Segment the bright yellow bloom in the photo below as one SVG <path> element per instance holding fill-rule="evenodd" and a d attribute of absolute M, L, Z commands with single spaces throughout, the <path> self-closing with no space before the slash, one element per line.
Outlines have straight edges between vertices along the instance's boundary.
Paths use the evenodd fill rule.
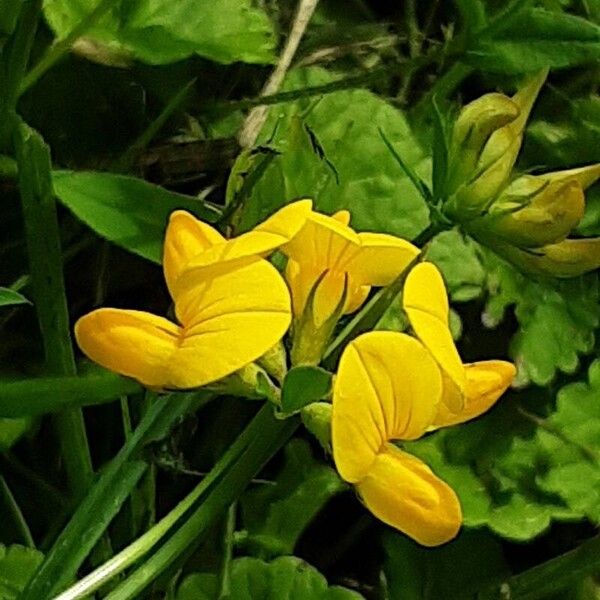
<path fill-rule="evenodd" d="M 349 211 L 341 211 L 332 216 L 312 212 L 299 232 L 280 249 L 288 258 L 286 277 L 290 288 L 295 322 L 294 342 L 298 352 L 292 351 L 292 359 L 297 353 L 300 361 L 317 363 L 338 316 L 356 311 L 365 301 L 371 286 L 385 286 L 393 281 L 419 253 L 419 249 L 408 242 L 390 235 L 378 233 L 357 233 L 349 226 L 350 216 Z M 307 307 L 307 303 L 312 294 L 311 305 Z"/>
<path fill-rule="evenodd" d="M 287 207 L 269 219 L 255 230 L 232 240 L 225 240 L 217 230 L 182 211 L 173 212 L 166 233 L 164 255 L 164 269 L 167 285 L 174 301 L 178 324 L 146 312 L 105 308 L 93 311 L 79 320 L 74 328 L 78 344 L 87 356 L 104 367 L 135 379 L 152 388 L 191 388 L 208 384 L 233 373 L 261 356 L 280 340 L 289 326 L 291 318 L 290 296 L 285 283 L 275 268 L 260 256 L 287 242 L 302 225 L 305 215 L 311 208 L 310 201 L 302 201 Z"/>
<path fill-rule="evenodd" d="M 489 409 L 509 386 L 515 375 L 514 365 L 505 361 L 494 360 L 463 364 L 455 345 L 448 325 L 449 305 L 443 280 L 439 271 L 432 263 L 424 262 L 414 267 L 407 276 L 402 297 L 404 310 L 408 317 L 411 328 L 433 357 L 441 369 L 443 380 L 443 393 L 437 416 L 433 421 L 433 426 L 442 426 L 462 422 L 478 416 Z"/>
<path fill-rule="evenodd" d="M 361 335 L 346 347 L 341 358 L 333 390 L 332 435 L 333 455 L 337 469 L 343 479 L 355 485 L 358 493 L 367 507 L 375 516 L 426 546 L 439 545 L 453 538 L 459 530 L 462 519 L 460 504 L 453 490 L 444 482 L 435 476 L 426 464 L 395 446 L 390 440 L 414 440 L 424 435 L 431 427 L 437 414 L 442 394 L 442 379 L 440 370 L 431 355 L 419 341 L 403 333 L 378 331 Z"/>

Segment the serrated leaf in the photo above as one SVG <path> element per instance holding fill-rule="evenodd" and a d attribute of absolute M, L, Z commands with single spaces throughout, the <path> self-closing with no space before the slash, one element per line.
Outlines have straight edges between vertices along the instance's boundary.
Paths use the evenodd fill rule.
<path fill-rule="evenodd" d="M 252 489 L 242 496 L 241 501 L 243 524 L 248 533 L 250 542 L 268 554 L 290 554 L 303 531 L 330 498 L 347 488 L 333 469 L 314 459 L 309 444 L 302 440 L 294 439 L 286 446 L 284 465 L 273 486 L 266 485 Z"/>
<path fill-rule="evenodd" d="M 43 559 L 43 554 L 35 549 L 15 544 L 7 547 L 0 544 L 0 600 L 15 600 L 23 590 L 31 577 Z"/>
<path fill-rule="evenodd" d="M 525 73 L 549 67 L 560 68 L 595 62 L 600 58 L 600 27 L 582 18 L 556 11 L 549 11 L 541 8 L 531 7 L 520 10 L 514 10 L 497 25 L 473 37 L 466 53 L 466 59 L 471 65 L 484 70 L 512 73 Z"/>
<path fill-rule="evenodd" d="M 312 366 L 300 366 L 292 368 L 288 371 L 284 379 L 281 394 L 281 410 L 286 413 L 291 413 L 299 410 L 308 404 L 326 398 L 330 391 L 332 379 L 332 374 L 324 369 Z"/>
<path fill-rule="evenodd" d="M 200 201 L 194 198 L 168 191 L 163 188 L 132 177 L 102 172 L 86 172 L 54 171 L 53 176 L 53 185 L 57 198 L 79 218 L 101 236 L 118 245 L 132 252 L 157 263 L 161 262 L 164 233 L 169 215 L 173 210 L 182 209 L 189 211 L 202 220 L 213 222 L 219 217 L 219 212 L 206 206 Z"/>
<path fill-rule="evenodd" d="M 245 204 L 241 226 L 244 230 L 250 228 L 277 208 L 294 198 L 303 196 L 314 197 L 316 209 L 328 213 L 347 208 L 352 214 L 352 226 L 359 230 L 381 231 L 412 239 L 429 224 L 427 207 L 410 180 L 399 167 L 382 140 L 378 130 L 382 130 L 406 163 L 421 177 L 427 180 L 430 166 L 412 132 L 403 113 L 369 91 L 354 90 L 330 93 L 316 100 L 306 99 L 271 108 L 261 142 L 266 142 L 275 133 L 272 143 L 281 153 L 255 187 L 251 196 Z M 305 68 L 292 71 L 285 82 L 287 91 L 330 82 L 332 77 L 325 69 Z M 305 148 L 301 153 L 296 142 L 298 135 L 294 120 L 299 120 L 308 127 L 325 154 L 320 158 L 311 147 L 307 132 L 302 142 Z M 303 158 L 301 163 L 294 162 L 297 157 Z"/>
<path fill-rule="evenodd" d="M 30 304 L 29 300 L 19 293 L 13 290 L 4 287 L 0 287 L 0 307 L 4 306 L 24 304 Z"/>

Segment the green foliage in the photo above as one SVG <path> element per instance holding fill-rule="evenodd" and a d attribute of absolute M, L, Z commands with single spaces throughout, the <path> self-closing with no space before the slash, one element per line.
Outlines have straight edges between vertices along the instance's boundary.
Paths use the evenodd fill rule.
<path fill-rule="evenodd" d="M 218 211 L 207 207 L 201 201 L 179 194 L 174 193 L 136 178 L 113 174 L 96 172 L 61 172 L 54 172 L 53 183 L 55 192 L 60 201 L 78 217 L 100 235 L 120 246 L 154 262 L 160 263 L 162 255 L 162 242 L 169 214 L 175 209 L 184 209 L 205 220 L 214 221 L 219 215 Z"/>
<path fill-rule="evenodd" d="M 281 407 L 283 412 L 288 413 L 294 412 L 313 402 L 320 400 L 326 397 L 330 392 L 332 377 L 331 373 L 322 368 L 309 366 L 299 366 L 293 368 L 287 372 L 283 382 L 281 394 Z"/>
<path fill-rule="evenodd" d="M 242 558 L 234 560 L 231 565 L 230 580 L 230 590 L 227 597 L 231 600 L 359 600 L 363 597 L 357 593 L 338 586 L 329 586 L 323 576 L 311 566 L 296 557 L 288 556 L 278 558 L 269 563 L 255 558 Z M 217 600 L 218 596 L 210 591 L 217 589 L 214 576 L 203 574 L 193 574 L 184 580 L 177 593 L 176 600 Z"/>
<path fill-rule="evenodd" d="M 383 131 L 405 162 L 423 176 L 428 172 L 428 163 L 402 112 L 366 90 L 332 92 L 316 102 L 303 100 L 273 109 L 263 131 L 262 142 L 271 144 L 282 155 L 275 159 L 255 187 L 243 208 L 242 228 L 247 229 L 287 201 L 296 197 L 313 197 L 317 209 L 328 213 L 347 208 L 352 214 L 352 226 L 359 230 L 382 231 L 412 239 L 428 224 L 428 212 L 423 200 L 408 177 L 399 167 L 382 140 L 379 129 Z M 298 69 L 289 74 L 285 89 L 294 89 L 328 82 L 332 79 L 322 68 Z"/>
<path fill-rule="evenodd" d="M 342 482 L 335 471 L 314 458 L 311 450 L 307 443 L 301 440 L 293 440 L 285 447 L 285 464 L 276 479 L 275 485 L 262 485 L 248 491 L 241 499 L 243 521 L 247 536 L 246 540 L 250 547 L 256 547 L 261 554 L 275 555 L 282 554 L 291 554 L 299 537 L 318 512 L 332 496 L 345 489 L 346 485 Z"/>
<path fill-rule="evenodd" d="M 273 61 L 276 41 L 273 25 L 264 10 L 254 6 L 251 0 L 218 0 L 211 2 L 203 2 L 196 0 L 186 0 L 173 3 L 162 0 L 137 0 L 133 2 L 122 2 L 96 24 L 87 34 L 89 38 L 106 45 L 105 52 L 96 54 L 97 61 L 107 54 L 117 54 L 113 60 L 124 60 L 130 55 L 142 61 L 152 64 L 162 64 L 174 62 L 195 54 L 223 63 L 242 61 L 252 63 L 268 63 Z M 98 4 L 90 0 L 46 0 L 44 8 L 45 15 L 58 38 L 64 38 Z"/>
<path fill-rule="evenodd" d="M 526 1 L 524 8 L 507 11 L 493 24 L 474 35 L 467 46 L 466 57 L 470 64 L 481 69 L 511 73 L 525 73 L 548 67 L 563 68 L 597 61 L 600 57 L 600 27 L 582 18 L 567 14 L 535 7 L 529 7 Z"/>
<path fill-rule="evenodd" d="M 3 452 L 9 449 L 28 431 L 31 426 L 32 421 L 28 418 L 20 418 L 16 419 L 0 418 L 0 452 Z"/>
<path fill-rule="evenodd" d="M 15 544 L 7 547 L 0 544 L 0 600 L 16 600 L 43 559 L 43 554 L 35 549 Z"/>
<path fill-rule="evenodd" d="M 25 304 L 29 303 L 26 297 L 19 293 L 13 290 L 4 287 L 0 287 L 0 307 L 14 305 Z"/>

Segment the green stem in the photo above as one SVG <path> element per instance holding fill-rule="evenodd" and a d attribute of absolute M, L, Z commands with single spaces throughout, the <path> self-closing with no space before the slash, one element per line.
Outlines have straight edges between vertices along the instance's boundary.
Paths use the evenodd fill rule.
<path fill-rule="evenodd" d="M 73 350 L 71 343 L 69 318 L 63 276 L 59 229 L 51 180 L 51 165 L 49 151 L 40 136 L 22 122 L 15 129 L 15 146 L 19 171 L 19 187 L 21 195 L 33 295 L 44 346 L 47 371 L 54 375 L 75 375 L 76 371 Z M 87 490 L 93 478 L 93 470 L 81 409 L 70 409 L 56 415 L 55 422 L 70 489 L 75 498 L 81 498 Z"/>
<path fill-rule="evenodd" d="M 98 21 L 118 0 L 101 0 L 96 7 L 75 26 L 66 37 L 56 42 L 51 46 L 40 60 L 23 79 L 18 92 L 20 96 L 36 83 L 39 78 L 64 56 L 68 53 L 73 43 Z"/>
<path fill-rule="evenodd" d="M 585 542 L 575 549 L 510 578 L 505 581 L 497 583 L 484 590 L 477 595 L 477 600 L 500 600 L 507 597 L 513 600 L 540 600 L 563 590 L 575 582 L 580 582 L 586 577 L 597 573 L 600 569 L 600 534 Z"/>
<path fill-rule="evenodd" d="M 223 547 L 223 557 L 221 566 L 220 581 L 220 590 L 218 600 L 226 600 L 230 597 L 231 591 L 231 563 L 233 556 L 234 541 L 237 507 L 237 502 L 234 502 L 229 508 L 225 520 Z"/>
<path fill-rule="evenodd" d="M 106 598 L 112 600 L 138 597 L 138 593 L 184 552 L 190 545 L 197 541 L 208 525 L 229 505 L 235 500 L 260 469 L 290 437 L 298 424 L 298 419 L 276 420 L 271 405 L 265 405 L 203 480 L 169 513 L 142 536 L 99 568 L 58 596 L 53 600 L 75 600 L 89 595 L 140 559 L 169 534 L 174 527 L 187 515 L 185 522 L 152 557 L 137 570 Z"/>

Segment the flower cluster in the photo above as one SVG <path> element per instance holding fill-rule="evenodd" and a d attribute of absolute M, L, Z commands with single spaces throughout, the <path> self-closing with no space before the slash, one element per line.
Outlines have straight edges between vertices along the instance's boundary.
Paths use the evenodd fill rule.
<path fill-rule="evenodd" d="M 350 215 L 344 210 L 330 217 L 313 211 L 310 200 L 300 200 L 283 208 L 251 231 L 227 241 L 217 230 L 181 210 L 171 214 L 164 245 L 164 271 L 177 322 L 141 311 L 101 308 L 81 318 L 74 327 L 78 343 L 88 357 L 107 368 L 133 378 L 154 389 L 187 389 L 221 382 L 262 359 L 263 365 L 291 326 L 291 356 L 293 365 L 319 364 L 339 317 L 357 310 L 366 300 L 371 286 L 385 286 L 398 279 L 418 261 L 420 250 L 405 240 L 379 233 L 356 233 L 349 225 Z M 354 485 L 366 505 L 376 516 L 425 545 L 441 544 L 454 536 L 461 524 L 461 507 L 453 490 L 420 461 L 394 445 L 392 440 L 413 440 L 432 430 L 472 419 L 488 409 L 508 387 L 514 375 L 514 366 L 499 360 L 463 365 L 448 328 L 448 300 L 441 274 L 431 263 L 420 262 L 408 272 L 401 296 L 412 334 L 381 330 L 361 335 L 347 345 L 341 357 L 333 391 L 332 408 L 324 423 L 330 431 L 334 461 L 342 478 Z M 284 278 L 265 257 L 277 249 L 287 257 Z"/>
<path fill-rule="evenodd" d="M 473 237 L 522 269 L 528 272 L 559 277 L 572 277 L 600 267 L 600 238 L 586 239 L 571 239 L 567 237 L 582 219 L 585 206 L 584 190 L 600 178 L 600 164 L 538 175 L 523 175 L 512 179 L 512 172 L 523 141 L 523 131 L 532 107 L 546 76 L 545 71 L 530 80 L 511 98 L 499 93 L 486 94 L 463 107 L 454 125 L 449 149 L 447 174 L 444 192 L 446 201 L 442 210 L 451 221 L 458 223 Z"/>

